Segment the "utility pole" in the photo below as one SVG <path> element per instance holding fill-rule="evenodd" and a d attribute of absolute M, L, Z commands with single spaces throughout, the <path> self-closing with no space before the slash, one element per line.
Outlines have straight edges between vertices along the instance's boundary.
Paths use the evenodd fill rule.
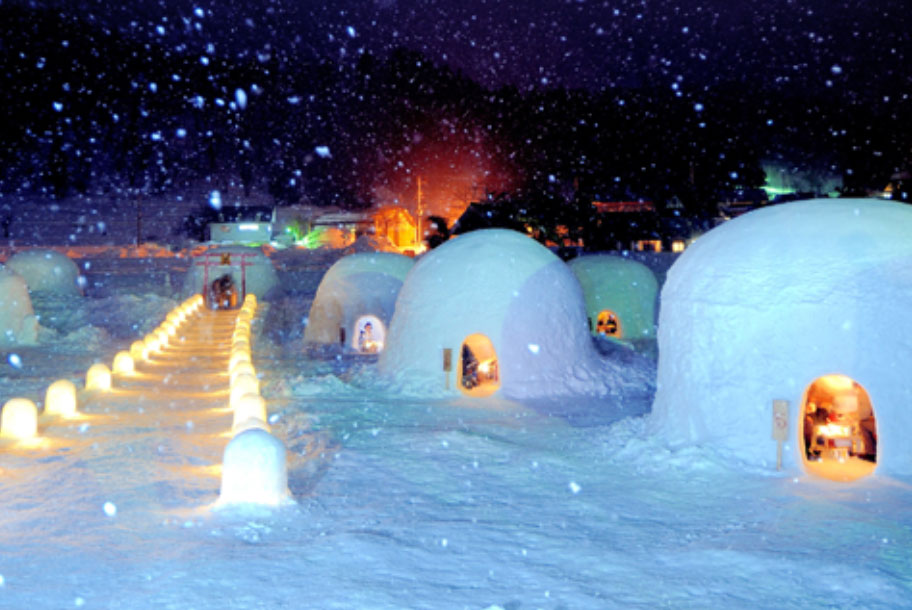
<path fill-rule="evenodd" d="M 420 175 L 417 178 L 417 212 L 416 235 L 416 246 L 420 245 L 422 241 L 421 221 L 423 212 L 422 207 L 422 183 Z"/>

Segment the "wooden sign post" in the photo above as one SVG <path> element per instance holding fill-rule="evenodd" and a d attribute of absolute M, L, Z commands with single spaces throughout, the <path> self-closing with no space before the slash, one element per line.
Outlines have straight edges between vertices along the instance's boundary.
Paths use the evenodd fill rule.
<path fill-rule="evenodd" d="M 777 471 L 782 469 L 782 458 L 783 442 L 788 439 L 789 403 L 787 400 L 779 399 L 774 399 L 772 412 L 773 416 L 772 427 L 772 438 L 777 441 Z"/>
<path fill-rule="evenodd" d="M 443 348 L 443 369 L 446 374 L 446 383 L 445 387 L 448 391 L 450 388 L 450 373 L 452 369 L 452 348 Z"/>

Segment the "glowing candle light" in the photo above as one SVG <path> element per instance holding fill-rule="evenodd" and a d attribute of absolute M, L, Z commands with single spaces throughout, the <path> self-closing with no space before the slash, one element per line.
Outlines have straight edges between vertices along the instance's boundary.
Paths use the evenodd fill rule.
<path fill-rule="evenodd" d="M 287 482 L 286 450 L 281 442 L 266 431 L 259 429 L 249 429 L 235 436 L 228 444 L 224 452 L 220 493 L 216 506 L 218 508 L 234 505 L 251 504 L 274 507 L 293 503 Z"/>
<path fill-rule="evenodd" d="M 104 363 L 96 363 L 89 368 L 86 375 L 86 390 L 110 390 L 112 382 L 111 370 Z"/>
<path fill-rule="evenodd" d="M 229 397 L 229 406 L 232 410 L 236 409 L 242 397 L 246 394 L 259 394 L 259 385 L 257 381 L 249 376 L 240 376 L 231 387 Z"/>
<path fill-rule="evenodd" d="M 245 374 L 256 377 L 256 372 L 250 361 L 240 361 L 230 368 L 229 377 L 230 377 L 230 381 L 232 384 L 237 376 Z"/>
<path fill-rule="evenodd" d="M 145 345 L 143 341 L 135 341 L 131 343 L 129 352 L 134 361 L 144 359 Z"/>
<path fill-rule="evenodd" d="M 233 350 L 229 359 L 229 371 L 233 370 L 236 365 L 242 362 L 246 362 L 251 363 L 251 359 L 249 351 L 242 349 Z"/>
<path fill-rule="evenodd" d="M 249 420 L 259 420 L 262 424 L 262 429 L 268 429 L 266 423 L 268 417 L 267 412 L 266 402 L 259 394 L 248 393 L 241 396 L 234 411 L 232 428 L 235 435 L 240 431 L 239 426 Z"/>
<path fill-rule="evenodd" d="M 248 374 L 239 374 L 231 382 L 231 389 L 238 387 L 246 388 L 249 392 L 258 394 L 260 391 L 259 381 L 255 376 Z"/>
<path fill-rule="evenodd" d="M 135 370 L 134 360 L 130 353 L 122 350 L 115 355 L 112 365 L 112 369 L 113 373 L 123 375 L 132 374 Z"/>
<path fill-rule="evenodd" d="M 0 412 L 0 437 L 19 439 L 31 438 L 37 435 L 37 407 L 33 401 L 25 398 L 14 398 L 7 401 Z"/>
<path fill-rule="evenodd" d="M 76 386 L 69 380 L 62 379 L 54 382 L 48 386 L 45 394 L 44 411 L 46 414 L 64 417 L 73 417 L 77 412 L 77 407 Z"/>

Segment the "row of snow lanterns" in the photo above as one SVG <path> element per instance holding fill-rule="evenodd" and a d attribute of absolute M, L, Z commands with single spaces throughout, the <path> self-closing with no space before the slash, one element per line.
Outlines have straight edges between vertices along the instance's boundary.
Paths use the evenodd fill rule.
<path fill-rule="evenodd" d="M 224 450 L 220 493 L 217 505 L 221 507 L 238 504 L 253 504 L 275 506 L 290 503 L 291 499 L 287 484 L 287 470 L 284 444 L 270 433 L 265 399 L 261 396 L 259 383 L 251 359 L 250 326 L 257 307 L 256 297 L 248 293 L 238 314 L 234 329 L 228 367 L 230 383 L 229 406 L 233 413 L 232 438 Z"/>
<path fill-rule="evenodd" d="M 111 368 L 103 363 L 93 364 L 86 373 L 85 390 L 90 391 L 109 391 L 112 386 L 112 374 L 127 375 L 134 373 L 136 360 L 147 359 L 152 352 L 167 344 L 169 338 L 174 336 L 182 323 L 199 309 L 203 303 L 201 295 L 194 295 L 170 312 L 164 322 L 141 341 L 134 342 L 129 352 L 123 351 L 116 353 Z M 38 435 L 38 407 L 31 399 L 17 397 L 7 401 L 0 412 L 0 438 L 20 440 L 32 439 Z M 49 385 L 45 394 L 44 415 L 52 417 L 73 418 L 78 416 L 77 388 L 74 383 L 62 378 Z"/>

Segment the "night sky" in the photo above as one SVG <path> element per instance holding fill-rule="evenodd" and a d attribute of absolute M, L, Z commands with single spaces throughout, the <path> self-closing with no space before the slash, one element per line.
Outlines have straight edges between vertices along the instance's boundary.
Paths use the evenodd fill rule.
<path fill-rule="evenodd" d="M 795 1 L 543 1 L 532 2 L 377 0 L 220 2 L 3 1 L 0 6 L 7 18 L 3 37 L 2 93 L 12 131 L 2 138 L 2 192 L 87 193 L 102 183 L 161 192 L 211 176 L 235 175 L 246 184 L 268 190 L 278 203 L 310 202 L 358 207 L 417 200 L 417 177 L 425 176 L 425 195 L 441 209 L 492 193 L 512 192 L 546 201 L 568 200 L 573 193 L 588 199 L 663 199 L 675 195 L 710 210 L 725 190 L 763 185 L 762 160 L 773 158 L 799 170 L 841 174 L 856 193 L 883 184 L 912 163 L 912 77 L 910 11 L 899 0 Z"/>

